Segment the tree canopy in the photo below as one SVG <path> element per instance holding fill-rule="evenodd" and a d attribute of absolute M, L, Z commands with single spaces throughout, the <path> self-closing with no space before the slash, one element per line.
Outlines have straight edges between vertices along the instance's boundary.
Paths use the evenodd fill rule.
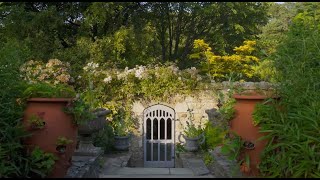
<path fill-rule="evenodd" d="M 28 54 L 27 59 L 46 60 L 52 58 L 58 58 L 64 61 L 69 61 L 72 65 L 83 64 L 87 61 L 102 62 L 114 67 L 132 67 L 138 64 L 159 63 L 164 63 L 168 61 L 177 62 L 183 68 L 193 65 L 188 60 L 188 56 L 192 51 L 194 39 L 203 39 L 210 44 L 214 52 L 224 54 L 233 53 L 233 48 L 242 44 L 244 40 L 254 39 L 261 32 L 260 27 L 266 24 L 268 19 L 267 12 L 270 3 L 252 2 L 125 2 L 5 2 L 0 5 L 1 45 L 14 41 L 18 42 L 20 49 Z"/>

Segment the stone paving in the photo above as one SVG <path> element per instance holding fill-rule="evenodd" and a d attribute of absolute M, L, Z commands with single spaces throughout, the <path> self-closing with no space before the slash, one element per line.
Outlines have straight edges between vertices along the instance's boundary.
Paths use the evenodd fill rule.
<path fill-rule="evenodd" d="M 105 161 L 99 176 L 101 178 L 214 178 L 215 176 L 211 174 L 204 164 L 201 158 L 197 157 L 192 153 L 185 153 L 180 155 L 183 166 L 182 168 L 153 168 L 131 167 L 126 167 L 131 155 L 132 154 L 124 152 L 122 153 L 106 155 L 104 157 Z"/>
<path fill-rule="evenodd" d="M 211 175 L 201 176 L 194 175 L 191 169 L 187 168 L 139 168 L 121 167 L 117 167 L 119 168 L 115 168 L 107 174 L 102 174 L 101 173 L 100 178 L 107 178 L 114 177 L 114 178 L 118 177 L 125 178 L 123 177 L 132 178 L 157 178 L 161 177 L 180 178 L 208 178 L 208 177 L 212 178 L 215 177 Z"/>
<path fill-rule="evenodd" d="M 213 156 L 214 160 L 213 164 L 208 167 L 214 175 L 218 178 L 243 178 L 242 174 L 239 169 L 237 163 L 237 162 L 229 160 L 226 156 L 221 153 L 221 146 L 217 146 L 210 154 Z"/>
<path fill-rule="evenodd" d="M 198 156 L 194 153 L 181 153 L 180 156 L 181 159 L 183 164 L 183 167 L 189 168 L 193 173 L 193 174 L 197 176 L 201 176 L 210 174 L 210 172 L 204 163 L 201 157 Z"/>

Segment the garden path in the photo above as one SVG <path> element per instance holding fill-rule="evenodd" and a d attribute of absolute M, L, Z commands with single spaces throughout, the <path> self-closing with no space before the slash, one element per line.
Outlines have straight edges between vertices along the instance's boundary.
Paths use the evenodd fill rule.
<path fill-rule="evenodd" d="M 104 164 L 101 170 L 99 177 L 102 178 L 214 178 L 215 176 L 211 174 L 205 165 L 201 158 L 199 158 L 196 156 L 192 156 L 192 154 L 187 154 L 180 156 L 183 164 L 183 168 L 155 168 L 133 167 L 127 167 L 130 157 L 130 153 L 121 153 L 119 154 L 115 154 L 104 156 Z"/>

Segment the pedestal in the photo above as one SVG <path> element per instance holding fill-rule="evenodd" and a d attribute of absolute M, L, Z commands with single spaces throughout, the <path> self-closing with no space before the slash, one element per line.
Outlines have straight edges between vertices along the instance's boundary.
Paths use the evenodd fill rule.
<path fill-rule="evenodd" d="M 92 138 L 91 135 L 80 135 L 80 141 L 78 149 L 75 150 L 74 155 L 75 156 L 97 156 L 103 153 L 103 149 L 100 147 L 95 147 L 93 144 Z"/>

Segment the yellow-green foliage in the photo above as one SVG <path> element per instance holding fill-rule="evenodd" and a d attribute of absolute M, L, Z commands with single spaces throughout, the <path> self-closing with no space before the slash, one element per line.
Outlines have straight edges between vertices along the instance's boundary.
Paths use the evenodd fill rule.
<path fill-rule="evenodd" d="M 214 77 L 214 79 L 219 80 L 223 80 L 227 78 L 225 77 L 231 73 L 242 74 L 243 79 L 250 79 L 254 77 L 255 72 L 253 67 L 259 63 L 259 59 L 255 56 L 252 55 L 252 53 L 255 49 L 256 41 L 244 41 L 243 45 L 238 47 L 234 47 L 235 54 L 229 55 L 219 56 L 221 55 L 216 55 L 211 51 L 211 47 L 201 39 L 194 40 L 193 54 L 190 55 L 190 58 L 195 60 L 200 59 L 201 61 L 202 70 L 207 73 Z"/>
<path fill-rule="evenodd" d="M 260 80 L 271 82 L 276 82 L 275 75 L 276 77 L 276 70 L 274 66 L 274 62 L 268 59 L 265 59 L 259 63 L 259 65 L 253 67 L 253 68 L 255 72 L 257 77 L 259 77 Z"/>

